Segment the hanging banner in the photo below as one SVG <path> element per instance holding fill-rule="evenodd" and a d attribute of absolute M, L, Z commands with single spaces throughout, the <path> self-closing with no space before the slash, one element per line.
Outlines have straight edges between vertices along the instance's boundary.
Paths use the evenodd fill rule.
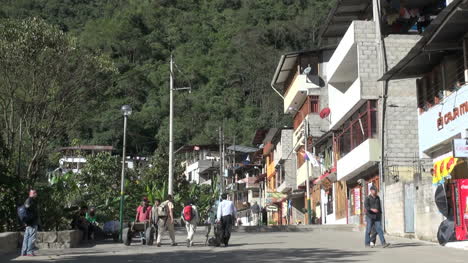
<path fill-rule="evenodd" d="M 433 173 L 433 178 L 432 183 L 435 185 L 439 185 L 444 183 L 446 179 L 450 179 L 450 175 L 456 165 L 458 158 L 450 157 L 446 158 L 435 163 L 434 162 Z"/>
<path fill-rule="evenodd" d="M 354 214 L 356 215 L 360 215 L 361 213 L 361 193 L 360 188 L 354 188 Z"/>

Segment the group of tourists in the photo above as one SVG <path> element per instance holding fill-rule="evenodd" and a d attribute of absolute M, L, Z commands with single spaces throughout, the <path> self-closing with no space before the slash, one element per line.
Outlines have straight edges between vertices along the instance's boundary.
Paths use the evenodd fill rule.
<path fill-rule="evenodd" d="M 148 198 L 144 197 L 141 203 L 136 210 L 135 222 L 149 222 L 151 226 L 155 227 L 157 233 L 156 246 L 160 247 L 163 234 L 168 231 L 171 242 L 171 246 L 176 246 L 174 226 L 175 220 L 174 203 L 173 198 L 170 194 L 166 201 L 155 200 L 154 204 L 150 205 Z M 22 256 L 34 256 L 34 245 L 40 221 L 37 203 L 37 190 L 30 190 L 28 197 L 22 206 L 18 207 L 18 213 L 20 221 L 24 224 L 25 228 L 24 238 L 21 253 Z M 222 194 L 222 200 L 218 205 L 213 222 L 219 226 L 220 232 L 220 243 L 228 247 L 232 227 L 236 221 L 236 209 L 232 201 L 227 200 L 227 194 Z M 94 238 L 94 234 L 98 228 L 96 216 L 96 209 L 82 206 L 74 216 L 71 225 L 72 228 L 77 229 L 83 232 L 83 241 L 87 241 Z M 194 245 L 193 241 L 198 223 L 200 220 L 198 208 L 192 199 L 186 202 L 181 214 L 181 221 L 184 222 L 187 233 L 186 243 L 188 248 Z M 140 233 L 142 243 L 145 244 L 146 242 L 144 233 Z"/>
<path fill-rule="evenodd" d="M 148 198 L 144 197 L 141 204 L 136 211 L 135 222 L 149 222 L 151 226 L 155 227 L 157 233 L 156 244 L 157 248 L 161 246 L 161 240 L 164 233 L 167 229 L 171 242 L 171 246 L 177 246 L 175 239 L 174 224 L 175 220 L 174 213 L 174 207 L 173 198 L 170 194 L 167 201 L 162 202 L 159 199 L 155 200 L 153 205 L 150 205 Z M 227 200 L 227 194 L 223 194 L 222 199 L 217 208 L 215 223 L 220 225 L 220 238 L 219 242 L 225 246 L 228 246 L 232 227 L 236 221 L 236 209 L 232 201 Z M 186 242 L 188 248 L 194 245 L 193 241 L 196 231 L 197 226 L 200 220 L 198 208 L 193 200 L 189 200 L 185 204 L 180 217 L 181 221 L 184 223 L 187 233 Z M 142 244 L 146 244 L 146 238 L 144 233 L 140 233 Z"/>
<path fill-rule="evenodd" d="M 152 225 L 157 229 L 157 235 L 156 244 L 159 248 L 161 245 L 161 240 L 162 236 L 167 229 L 171 240 L 171 246 L 176 246 L 175 237 L 174 224 L 175 220 L 174 215 L 174 206 L 173 199 L 172 195 L 169 195 L 167 200 L 163 202 L 157 198 L 152 206 L 151 204 L 150 206 L 148 198 L 144 197 L 140 206 L 138 206 L 136 211 L 135 222 L 148 222 Z M 144 233 L 140 233 L 142 245 L 146 243 L 146 242 Z M 195 205 L 193 210 L 196 211 Z"/>

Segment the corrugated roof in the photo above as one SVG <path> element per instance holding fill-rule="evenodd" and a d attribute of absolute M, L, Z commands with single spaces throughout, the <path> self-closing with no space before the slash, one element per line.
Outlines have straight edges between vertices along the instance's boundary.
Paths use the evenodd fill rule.
<path fill-rule="evenodd" d="M 258 151 L 260 149 L 256 148 L 247 146 L 239 145 L 232 145 L 228 147 L 227 150 L 236 151 L 234 152 L 250 153 Z"/>

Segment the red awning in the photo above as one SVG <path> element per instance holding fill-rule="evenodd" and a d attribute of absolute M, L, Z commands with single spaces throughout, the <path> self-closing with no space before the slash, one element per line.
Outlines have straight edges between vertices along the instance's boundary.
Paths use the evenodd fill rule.
<path fill-rule="evenodd" d="M 255 183 L 257 183 L 263 181 L 264 181 L 267 176 L 267 174 L 265 173 L 260 175 L 259 175 L 256 180 Z"/>
<path fill-rule="evenodd" d="M 335 172 L 336 172 L 336 167 L 331 168 L 329 171 L 328 171 L 323 174 L 318 178 L 316 180 L 315 179 L 313 183 L 316 184 L 320 183 L 320 182 L 331 174 Z"/>

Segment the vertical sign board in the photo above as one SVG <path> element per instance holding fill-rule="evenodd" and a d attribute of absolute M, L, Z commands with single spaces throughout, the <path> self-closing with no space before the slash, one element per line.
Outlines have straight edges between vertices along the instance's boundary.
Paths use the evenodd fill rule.
<path fill-rule="evenodd" d="M 468 158 L 468 139 L 454 139 L 453 142 L 453 153 L 455 158 Z"/>
<path fill-rule="evenodd" d="M 360 215 L 361 213 L 361 192 L 359 187 L 355 188 L 354 189 L 354 207 L 355 211 L 354 211 L 356 215 Z"/>

